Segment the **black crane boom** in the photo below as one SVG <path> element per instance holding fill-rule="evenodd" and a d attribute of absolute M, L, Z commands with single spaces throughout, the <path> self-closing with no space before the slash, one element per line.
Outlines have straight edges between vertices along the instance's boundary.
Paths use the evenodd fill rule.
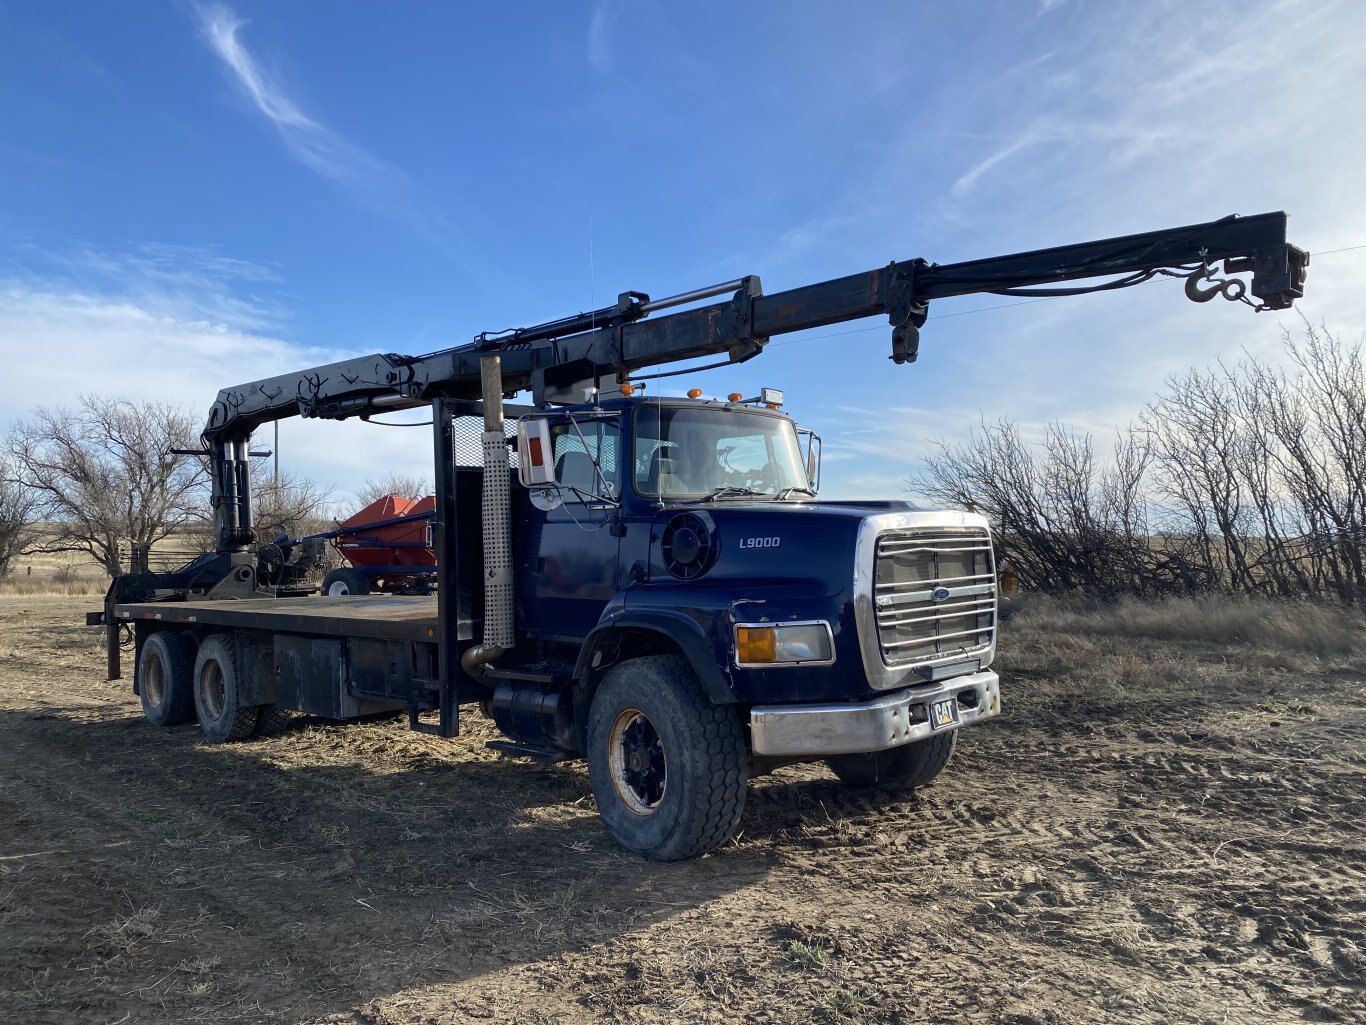
<path fill-rule="evenodd" d="M 1144 233 L 943 265 L 916 259 L 764 296 L 758 277 L 752 276 L 654 301 L 642 292 L 623 292 L 615 305 L 523 329 L 481 335 L 469 343 L 421 356 L 375 354 L 227 388 L 216 399 L 203 434 L 212 465 L 214 504 L 221 550 L 250 544 L 250 519 L 245 450 L 252 431 L 263 424 L 293 416 L 341 419 L 424 405 L 437 398 L 479 399 L 481 355 L 499 354 L 506 393 L 531 390 L 537 405 L 583 400 L 582 386 L 625 378 L 646 368 L 719 355 L 732 364 L 753 358 L 772 336 L 885 314 L 892 328 L 892 359 L 898 363 L 913 361 L 930 300 L 976 293 L 1062 295 L 1133 285 L 1160 273 L 1187 276 L 1186 294 L 1199 302 L 1217 295 L 1247 301 L 1257 309 L 1284 310 L 1301 297 L 1310 254 L 1286 242 L 1286 214 L 1279 212 L 1221 220 Z M 1116 276 L 1115 280 L 1087 287 L 1058 288 L 1065 281 Z M 1213 276 L 1219 260 L 1224 274 L 1252 274 L 1250 289 L 1239 279 Z M 722 295 L 720 302 L 691 305 Z"/>
<path fill-rule="evenodd" d="M 539 403 L 568 383 L 615 375 L 620 377 L 649 367 L 722 354 L 735 363 L 753 357 L 771 336 L 886 314 L 893 325 L 918 327 L 931 300 L 977 293 L 1013 293 L 1016 289 L 1112 275 L 1129 275 L 1115 285 L 1128 285 L 1173 267 L 1191 275 L 1225 260 L 1225 273 L 1252 273 L 1251 293 L 1267 309 L 1284 309 L 1301 296 L 1309 254 L 1286 242 L 1286 214 L 1277 212 L 969 261 L 939 265 L 917 259 L 764 296 L 756 276 L 654 302 L 640 292 L 624 292 L 616 305 L 530 328 L 480 336 L 472 342 L 419 357 L 376 354 L 224 389 L 214 404 L 204 434 L 207 442 L 244 438 L 261 424 L 292 416 L 344 418 L 421 405 L 438 396 L 476 399 L 479 395 L 479 356 L 498 351 L 509 390 L 533 390 Z M 647 319 L 656 310 L 727 293 L 727 300 Z"/>

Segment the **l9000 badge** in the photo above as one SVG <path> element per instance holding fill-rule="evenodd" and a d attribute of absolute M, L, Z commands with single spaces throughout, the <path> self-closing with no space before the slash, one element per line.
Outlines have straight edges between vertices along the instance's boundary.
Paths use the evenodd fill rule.
<path fill-rule="evenodd" d="M 752 537 L 748 538 L 742 538 L 739 543 L 738 547 L 742 549 L 771 548 L 776 548 L 780 546 L 781 542 L 781 537 Z"/>

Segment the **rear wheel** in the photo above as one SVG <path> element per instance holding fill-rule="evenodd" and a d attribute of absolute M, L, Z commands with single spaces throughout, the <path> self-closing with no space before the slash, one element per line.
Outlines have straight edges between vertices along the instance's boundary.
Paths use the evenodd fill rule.
<path fill-rule="evenodd" d="M 290 710 L 282 708 L 274 704 L 258 705 L 258 716 L 254 734 L 259 737 L 274 736 L 284 732 L 292 718 L 293 714 Z"/>
<path fill-rule="evenodd" d="M 677 654 L 630 659 L 609 670 L 592 703 L 588 727 L 588 758 L 591 782 L 598 808 L 610 832 L 621 845 L 659 862 L 690 858 L 721 845 L 733 832 L 743 811 L 746 784 L 744 739 L 740 722 L 732 709 L 710 703 L 686 660 Z"/>
<path fill-rule="evenodd" d="M 239 680 L 234 653 L 235 646 L 231 634 L 213 634 L 201 644 L 194 666 L 194 704 L 205 738 L 214 743 L 242 740 L 250 736 L 257 725 L 259 706 L 241 704 Z"/>
<path fill-rule="evenodd" d="M 189 722 L 195 715 L 193 687 L 194 658 L 189 645 L 181 635 L 163 631 L 152 634 L 144 641 L 136 669 L 137 688 L 145 717 L 154 725 L 169 727 Z"/>
<path fill-rule="evenodd" d="M 351 567 L 334 569 L 325 576 L 322 586 L 322 593 L 327 596 L 366 595 L 371 593 L 370 581 L 365 574 Z"/>
<path fill-rule="evenodd" d="M 948 733 L 930 737 L 914 743 L 877 752 L 832 756 L 826 760 L 829 767 L 842 782 L 852 786 L 866 787 L 879 786 L 889 789 L 911 789 L 930 784 L 944 769 L 950 760 L 956 745 L 957 729 Z"/>

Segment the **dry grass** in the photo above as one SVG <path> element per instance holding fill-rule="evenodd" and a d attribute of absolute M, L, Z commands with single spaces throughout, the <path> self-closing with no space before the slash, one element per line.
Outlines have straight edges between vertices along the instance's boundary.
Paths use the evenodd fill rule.
<path fill-rule="evenodd" d="M 1323 602 L 1256 600 L 1217 595 L 1147 601 L 1124 600 L 1114 604 L 1076 603 L 1031 594 L 1018 600 L 1010 624 L 1011 631 L 1059 633 L 1085 638 L 1116 637 L 1154 641 L 1252 647 L 1268 654 L 1290 651 L 1319 656 L 1359 655 L 1366 652 L 1366 613 L 1362 609 Z"/>
<path fill-rule="evenodd" d="M 11 564 L 9 574 L 0 578 L 0 594 L 31 596 L 80 596 L 104 594 L 108 587 L 109 579 L 102 566 L 89 556 L 82 553 L 30 553 L 19 556 Z"/>

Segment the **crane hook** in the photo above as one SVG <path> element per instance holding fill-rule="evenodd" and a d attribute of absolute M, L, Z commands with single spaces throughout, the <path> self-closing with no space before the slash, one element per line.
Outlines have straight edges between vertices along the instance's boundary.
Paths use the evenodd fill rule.
<path fill-rule="evenodd" d="M 1192 273 L 1187 277 L 1184 290 L 1187 297 L 1193 301 L 1201 303 L 1209 301 L 1219 294 L 1229 301 L 1241 301 L 1247 292 L 1244 282 L 1237 278 L 1223 279 L 1216 278 L 1206 266 Z M 1200 282 L 1207 279 L 1210 283 L 1202 287 Z"/>

